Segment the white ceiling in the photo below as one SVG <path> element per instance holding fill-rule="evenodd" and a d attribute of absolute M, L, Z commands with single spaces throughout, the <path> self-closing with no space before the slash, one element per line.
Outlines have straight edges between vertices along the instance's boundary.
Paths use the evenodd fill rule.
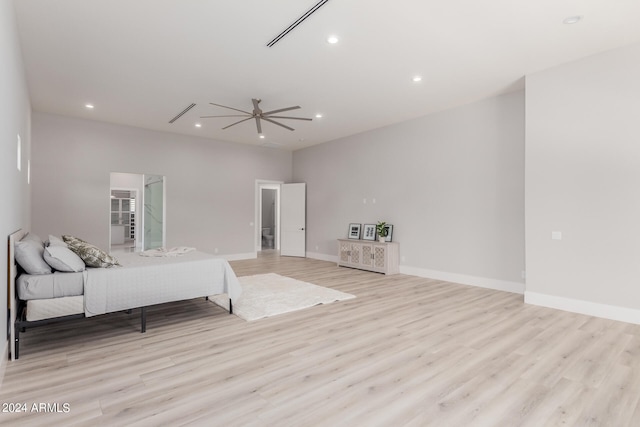
<path fill-rule="evenodd" d="M 640 0 L 331 0 L 272 48 L 265 45 L 319 0 L 14 0 L 33 110 L 215 139 L 258 145 L 268 142 L 293 150 L 439 111 L 523 87 L 524 75 L 612 48 L 640 42 Z M 202 115 L 234 114 L 208 103 L 212 102 L 251 111 L 251 98 L 261 98 L 263 111 L 298 105 L 303 108 L 282 114 L 309 118 L 320 112 L 325 116 L 312 122 L 281 120 L 297 130 L 292 132 L 263 121 L 264 140 L 258 139 L 254 120 L 221 130 L 235 119 L 199 119 Z M 173 124 L 167 122 L 192 102 L 198 105 Z M 566 16 L 583 15 L 582 22 L 572 25 L 562 24 Z M 341 41 L 333 46 L 325 41 L 329 35 L 337 35 Z M 414 74 L 424 77 L 421 83 L 412 82 Z M 85 108 L 86 102 L 96 105 L 92 111 Z"/>

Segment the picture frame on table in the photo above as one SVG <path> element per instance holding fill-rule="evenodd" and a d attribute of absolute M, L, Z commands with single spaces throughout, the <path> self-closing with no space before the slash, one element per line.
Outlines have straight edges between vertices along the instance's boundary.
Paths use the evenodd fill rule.
<path fill-rule="evenodd" d="M 357 223 L 351 223 L 350 225 L 349 223 L 348 238 L 350 239 L 354 239 L 359 240 L 360 238 L 361 224 Z"/>
<path fill-rule="evenodd" d="M 392 242 L 393 226 L 392 224 L 386 224 L 385 228 L 387 232 L 387 234 L 385 238 L 385 242 Z"/>
<path fill-rule="evenodd" d="M 362 239 L 365 240 L 370 240 L 372 241 L 376 239 L 376 224 L 364 224 L 362 232 Z"/>

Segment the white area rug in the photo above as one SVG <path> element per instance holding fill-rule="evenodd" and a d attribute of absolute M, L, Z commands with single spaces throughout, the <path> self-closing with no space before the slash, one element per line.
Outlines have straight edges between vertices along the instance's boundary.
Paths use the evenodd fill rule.
<path fill-rule="evenodd" d="M 242 294 L 238 301 L 234 302 L 233 313 L 245 320 L 250 321 L 303 309 L 317 305 L 355 298 L 353 295 L 272 273 L 258 275 L 238 277 L 242 287 Z M 210 297 L 211 301 L 228 310 L 228 299 L 227 294 Z"/>

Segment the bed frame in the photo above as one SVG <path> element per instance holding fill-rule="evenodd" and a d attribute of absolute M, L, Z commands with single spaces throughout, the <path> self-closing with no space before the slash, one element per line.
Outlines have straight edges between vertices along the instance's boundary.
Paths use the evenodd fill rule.
<path fill-rule="evenodd" d="M 9 355 L 12 361 L 17 359 L 16 349 L 17 345 L 16 327 L 16 323 L 18 308 L 18 303 L 16 298 L 15 283 L 18 273 L 18 269 L 15 260 L 15 242 L 19 241 L 28 233 L 21 229 L 9 235 L 8 244 L 8 260 L 9 282 L 9 324 L 10 332 Z"/>
<path fill-rule="evenodd" d="M 15 243 L 21 240 L 28 232 L 21 229 L 9 235 L 8 242 L 8 273 L 9 278 L 8 283 L 10 343 L 9 346 L 9 352 L 10 360 L 14 361 L 19 358 L 19 344 L 20 332 L 25 332 L 26 328 L 62 322 L 72 319 L 84 318 L 85 314 L 81 313 L 33 321 L 26 321 L 26 310 L 27 306 L 26 301 L 22 301 L 17 298 L 16 289 L 16 281 L 18 274 L 18 266 L 15 260 Z M 140 307 L 141 334 L 146 332 L 146 307 Z M 232 300 L 229 297 L 229 314 L 233 314 Z M 125 311 L 130 315 L 133 311 L 130 309 Z"/>

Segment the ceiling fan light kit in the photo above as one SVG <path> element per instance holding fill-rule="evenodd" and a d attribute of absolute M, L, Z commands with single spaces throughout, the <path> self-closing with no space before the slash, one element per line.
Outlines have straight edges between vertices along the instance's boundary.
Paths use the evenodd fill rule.
<path fill-rule="evenodd" d="M 230 117 L 243 118 L 235 122 L 222 128 L 223 130 L 254 118 L 258 134 L 262 135 L 262 120 L 279 126 L 291 131 L 294 131 L 295 129 L 280 122 L 273 119 L 301 120 L 306 121 L 312 121 L 311 118 L 284 116 L 276 115 L 280 113 L 301 108 L 300 106 L 294 106 L 263 112 L 259 105 L 262 99 L 252 98 L 253 107 L 254 107 L 252 112 L 247 111 L 219 104 L 211 103 L 211 105 L 236 111 L 243 114 L 241 114 L 206 116 L 201 116 L 201 118 L 223 118 Z"/>

